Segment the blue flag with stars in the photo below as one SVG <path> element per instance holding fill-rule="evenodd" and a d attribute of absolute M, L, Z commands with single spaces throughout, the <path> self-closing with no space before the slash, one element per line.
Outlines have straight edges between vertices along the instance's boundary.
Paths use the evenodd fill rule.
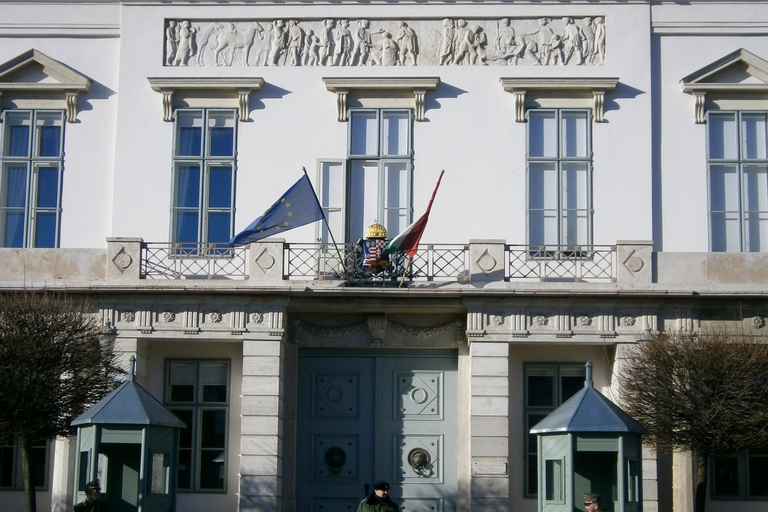
<path fill-rule="evenodd" d="M 305 170 L 304 175 L 277 201 L 261 216 L 256 219 L 246 228 L 230 240 L 230 246 L 240 246 L 272 236 L 278 235 L 285 231 L 311 223 L 324 218 L 323 212 L 311 183 Z"/>

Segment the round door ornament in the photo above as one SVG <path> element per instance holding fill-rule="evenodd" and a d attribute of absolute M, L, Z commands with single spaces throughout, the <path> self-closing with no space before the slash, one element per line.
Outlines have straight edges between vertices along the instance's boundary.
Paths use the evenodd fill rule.
<path fill-rule="evenodd" d="M 430 463 L 430 456 L 428 452 L 422 448 L 415 448 L 409 452 L 408 461 L 413 471 L 420 476 L 430 476 L 432 472 L 429 467 Z"/>
<path fill-rule="evenodd" d="M 328 449 L 325 454 L 324 459 L 325 462 L 333 474 L 337 474 L 341 470 L 344 465 L 346 461 L 346 454 L 343 449 L 334 446 Z"/>

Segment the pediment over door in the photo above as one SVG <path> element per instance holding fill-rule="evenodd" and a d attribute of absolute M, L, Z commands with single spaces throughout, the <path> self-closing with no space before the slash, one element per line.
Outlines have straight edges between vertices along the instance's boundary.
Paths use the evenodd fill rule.
<path fill-rule="evenodd" d="M 686 76 L 680 80 L 682 91 L 692 95 L 695 100 L 695 123 L 706 123 L 706 111 L 710 109 L 768 109 L 768 62 L 746 50 L 741 48 Z"/>
<path fill-rule="evenodd" d="M 91 81 L 85 76 L 68 66 L 49 57 L 34 49 L 32 49 L 0 65 L 0 107 L 4 105 L 20 108 L 59 108 L 67 110 L 67 122 L 76 123 L 78 96 L 90 89 Z"/>

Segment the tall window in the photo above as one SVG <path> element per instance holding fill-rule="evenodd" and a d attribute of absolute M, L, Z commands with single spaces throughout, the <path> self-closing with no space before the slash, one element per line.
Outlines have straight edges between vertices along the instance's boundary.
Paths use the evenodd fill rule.
<path fill-rule="evenodd" d="M 766 118 L 766 112 L 710 112 L 708 118 L 709 150 L 708 161 L 709 173 L 710 247 L 713 252 L 735 251 L 756 252 L 768 250 L 768 162 Z"/>
<path fill-rule="evenodd" d="M 348 126 L 348 162 L 345 170 L 342 162 L 324 162 L 321 168 L 321 201 L 333 230 L 338 230 L 347 241 L 354 242 L 363 237 L 365 229 L 376 221 L 385 226 L 390 236 L 396 235 L 410 223 L 412 212 L 411 192 L 412 158 L 412 112 L 408 109 L 361 109 L 350 111 Z"/>
<path fill-rule="evenodd" d="M 229 409 L 229 362 L 218 360 L 169 360 L 166 365 L 166 379 L 165 402 L 168 408 L 186 423 L 187 427 L 181 430 L 179 450 L 178 489 L 191 491 L 207 491 L 226 490 L 227 454 L 227 436 Z"/>
<path fill-rule="evenodd" d="M 591 183 L 592 160 L 590 111 L 586 110 L 555 110 L 536 109 L 528 111 L 528 243 L 536 250 L 554 251 L 561 250 L 572 250 L 578 246 L 590 245 L 592 240 L 591 232 L 592 218 Z"/>
<path fill-rule="evenodd" d="M 176 110 L 176 140 L 174 146 L 174 191 L 172 213 L 172 240 L 183 253 L 196 254 L 204 245 L 210 249 L 212 244 L 228 244 L 233 233 L 236 156 L 236 114 L 234 110 Z"/>
<path fill-rule="evenodd" d="M 23 485 L 21 462 L 21 447 L 18 439 L 9 438 L 11 439 L 0 440 L 0 489 L 23 490 Z M 32 445 L 32 455 L 31 466 L 33 481 L 36 488 L 41 489 L 46 487 L 46 476 L 48 472 L 47 462 L 48 458 L 47 443 L 43 442 Z"/>
<path fill-rule="evenodd" d="M 550 364 L 532 363 L 525 366 L 525 423 L 526 447 L 526 466 L 525 491 L 527 496 L 536 496 L 538 492 L 538 479 L 537 436 L 529 433 L 530 429 L 572 396 L 584 387 L 584 381 L 586 377 L 584 364 Z"/>
<path fill-rule="evenodd" d="M 53 248 L 59 246 L 60 205 L 63 159 L 64 111 L 24 110 L 7 110 L 3 116 L 3 139 L 0 175 L 0 241 L 3 247 L 26 247 Z"/>
<path fill-rule="evenodd" d="M 712 497 L 716 499 L 768 499 L 768 450 L 750 450 L 749 452 L 738 455 L 722 456 L 715 456 L 710 459 Z"/>

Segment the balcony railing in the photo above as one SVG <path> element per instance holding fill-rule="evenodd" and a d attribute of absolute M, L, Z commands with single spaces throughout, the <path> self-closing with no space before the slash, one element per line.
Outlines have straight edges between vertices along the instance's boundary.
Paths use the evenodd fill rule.
<path fill-rule="evenodd" d="M 615 245 L 611 246 L 579 246 L 567 247 L 512 245 L 507 245 L 505 251 L 508 257 L 508 273 L 506 277 L 508 281 L 535 279 L 542 281 L 601 281 L 616 282 L 617 249 Z"/>
<path fill-rule="evenodd" d="M 373 270 L 366 268 L 363 263 L 363 248 L 357 244 L 341 244 L 337 247 L 325 244 L 294 244 L 285 243 L 277 245 L 283 249 L 269 256 L 270 262 L 281 259 L 282 275 L 275 275 L 275 279 L 296 281 L 341 280 L 353 285 L 383 285 L 404 282 L 467 282 L 471 280 L 471 246 L 464 244 L 444 244 L 422 245 L 410 264 L 404 254 L 389 255 L 387 266 Z M 504 281 L 520 281 L 617 282 L 617 246 L 534 247 L 525 245 L 503 245 Z M 251 275 L 251 265 L 261 265 L 261 254 L 249 254 L 249 246 L 231 248 L 227 245 L 156 243 L 141 242 L 141 279 L 214 279 L 247 280 Z"/>
<path fill-rule="evenodd" d="M 220 245 L 204 243 L 199 244 L 159 243 L 145 243 L 141 247 L 141 278 L 146 279 L 218 279 L 243 280 L 248 278 L 247 259 L 248 250 L 247 246 L 232 248 L 227 245 Z"/>

